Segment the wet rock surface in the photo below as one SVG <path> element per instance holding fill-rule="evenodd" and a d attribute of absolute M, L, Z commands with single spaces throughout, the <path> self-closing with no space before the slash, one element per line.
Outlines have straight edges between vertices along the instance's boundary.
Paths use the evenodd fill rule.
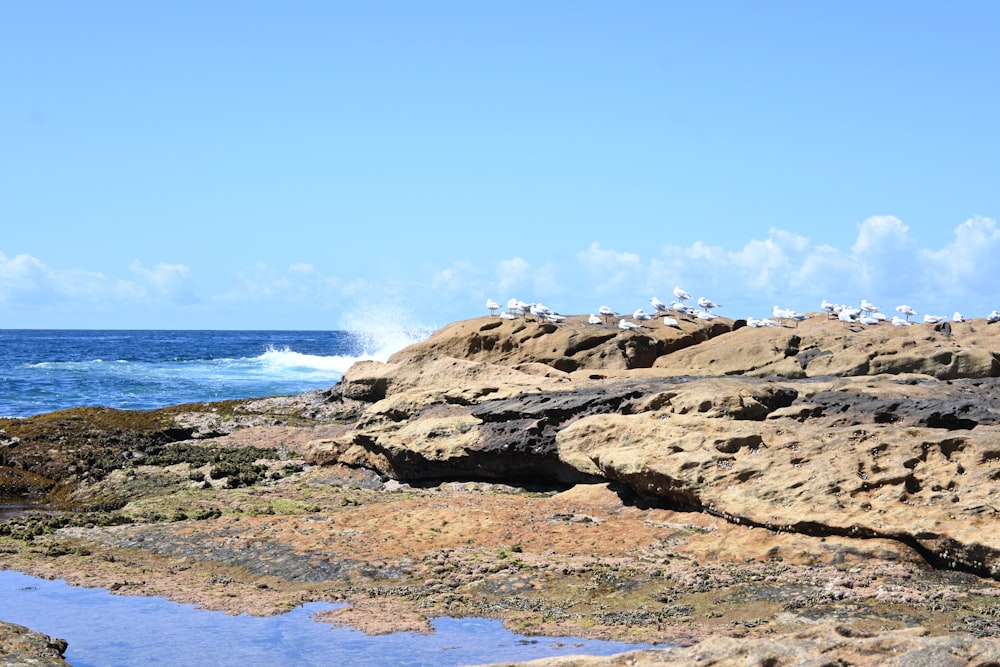
<path fill-rule="evenodd" d="M 725 319 L 624 332 L 571 317 L 564 326 L 487 318 L 455 323 L 387 361 L 357 363 L 333 389 L 290 397 L 196 404 L 148 412 L 81 409 L 0 423 L 0 487 L 6 495 L 32 495 L 52 508 L 0 521 L 0 566 L 128 593 L 157 594 L 235 612 L 276 613 L 307 600 L 349 601 L 327 619 L 377 632 L 398 628 L 427 630 L 427 617 L 473 615 L 503 618 L 514 630 L 688 644 L 715 637 L 703 650 L 737 655 L 724 638 L 761 638 L 750 664 L 796 664 L 766 661 L 774 634 L 802 644 L 800 657 L 872 644 L 919 625 L 922 635 L 904 635 L 934 656 L 949 639 L 956 655 L 991 655 L 977 640 L 996 636 L 1000 537 L 995 499 L 1000 489 L 1000 410 L 995 349 L 1000 351 L 1000 330 L 979 320 L 955 325 L 949 335 L 929 327 L 850 329 L 818 315 L 794 328 L 752 329 Z M 817 623 L 836 629 L 809 634 Z"/>
<path fill-rule="evenodd" d="M 62 658 L 67 646 L 65 641 L 32 631 L 22 626 L 9 623 L 0 622 L 0 663 L 8 667 L 64 667 L 69 664 Z"/>

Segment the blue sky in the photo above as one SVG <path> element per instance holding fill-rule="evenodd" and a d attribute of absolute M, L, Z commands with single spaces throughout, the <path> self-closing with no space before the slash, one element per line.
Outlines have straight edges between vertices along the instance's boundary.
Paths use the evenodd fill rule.
<path fill-rule="evenodd" d="M 562 313 L 588 313 L 605 304 L 623 312 L 647 306 L 652 294 L 668 301 L 675 284 L 721 303 L 727 317 L 764 316 L 775 306 L 815 311 L 822 299 L 851 304 L 866 298 L 888 310 L 905 301 L 921 312 L 982 316 L 1000 305 L 1000 171 L 999 2 L 433 2 L 5 2 L 0 28 L 0 326 L 14 328 L 148 328 L 329 329 L 379 317 L 433 326 L 484 314 L 485 299 L 539 301 Z"/>

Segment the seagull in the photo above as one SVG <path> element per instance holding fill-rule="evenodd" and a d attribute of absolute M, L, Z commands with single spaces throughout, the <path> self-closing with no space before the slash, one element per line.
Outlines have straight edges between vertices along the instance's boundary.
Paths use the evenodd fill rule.
<path fill-rule="evenodd" d="M 861 314 L 857 321 L 865 326 L 870 326 L 878 324 L 880 320 L 878 318 L 874 317 L 872 313 L 868 312 L 862 311 L 863 314 Z"/>
<path fill-rule="evenodd" d="M 610 317 L 618 317 L 618 314 L 609 307 L 602 305 L 599 310 L 600 315 L 604 317 L 606 322 Z"/>
<path fill-rule="evenodd" d="M 644 309 L 638 309 L 632 314 L 633 319 L 637 320 L 641 324 L 642 322 L 651 320 L 654 318 L 649 314 L 645 313 Z"/>
<path fill-rule="evenodd" d="M 904 315 L 906 320 L 909 321 L 909 318 L 919 315 L 913 308 L 908 305 L 903 304 L 896 307 L 895 310 L 900 313 Z"/>
<path fill-rule="evenodd" d="M 964 322 L 965 320 L 964 316 L 958 311 L 957 311 L 953 313 L 952 321 L 958 323 L 960 322 Z"/>
<path fill-rule="evenodd" d="M 860 310 L 844 307 L 838 314 L 838 319 L 845 324 L 845 327 L 850 324 L 857 323 Z"/>
<path fill-rule="evenodd" d="M 509 312 L 504 312 L 500 314 L 500 319 L 507 320 L 514 320 L 518 319 L 518 315 L 516 313 L 508 311 Z"/>
<path fill-rule="evenodd" d="M 697 318 L 704 320 L 714 320 L 719 316 L 707 310 L 697 312 Z"/>
<path fill-rule="evenodd" d="M 518 300 L 515 298 L 511 298 L 507 303 L 508 312 L 513 313 L 518 309 Z"/>
<path fill-rule="evenodd" d="M 821 303 L 821 308 L 828 316 L 828 318 L 835 316 L 837 308 L 836 304 L 830 303 L 824 298 Z"/>
<path fill-rule="evenodd" d="M 873 313 L 879 310 L 879 307 L 873 304 L 865 299 L 861 299 L 861 311 L 868 313 Z"/>
<path fill-rule="evenodd" d="M 671 303 L 671 309 L 678 313 L 687 315 L 694 316 L 696 312 L 695 309 L 683 303 L 675 302 Z"/>
<path fill-rule="evenodd" d="M 994 309 L 986 318 L 987 324 L 992 324 L 1000 321 L 1000 311 Z"/>
<path fill-rule="evenodd" d="M 566 319 L 565 316 L 560 315 L 553 312 L 550 312 L 544 317 L 549 321 L 555 324 L 560 324 Z"/>
<path fill-rule="evenodd" d="M 485 306 L 489 311 L 491 316 L 496 314 L 496 312 L 500 307 L 500 305 L 491 299 L 487 299 Z"/>
<path fill-rule="evenodd" d="M 682 302 L 685 302 L 693 298 L 691 295 L 680 287 L 678 286 L 673 289 L 673 292 L 672 292 L 676 299 Z"/>
<path fill-rule="evenodd" d="M 588 320 L 588 324 L 594 325 L 601 324 L 603 320 L 598 316 L 590 313 Z"/>
<path fill-rule="evenodd" d="M 668 310 L 668 306 L 657 297 L 653 296 L 650 300 L 655 312 L 658 314 L 662 312 L 666 312 Z"/>
<path fill-rule="evenodd" d="M 752 317 L 748 317 L 746 321 L 748 327 L 755 328 L 760 328 L 765 326 L 764 321 L 756 319 Z"/>
<path fill-rule="evenodd" d="M 542 319 L 551 319 L 551 316 L 556 315 L 553 311 L 540 303 L 530 305 L 529 311 L 534 317 Z"/>
<path fill-rule="evenodd" d="M 782 326 L 785 319 L 790 319 L 794 312 L 794 311 L 783 309 L 776 305 L 772 309 L 772 317 L 782 323 Z"/>
<path fill-rule="evenodd" d="M 620 319 L 619 324 L 620 329 L 628 331 L 637 330 L 641 328 L 641 326 L 633 322 L 624 319 Z"/>
<path fill-rule="evenodd" d="M 699 297 L 697 303 L 702 309 L 706 311 L 710 311 L 716 308 L 720 308 L 721 306 L 704 297 Z"/>
<path fill-rule="evenodd" d="M 664 316 L 663 321 L 664 325 L 672 327 L 679 328 L 679 321 L 676 319 L 668 316 Z"/>
<path fill-rule="evenodd" d="M 795 327 L 798 327 L 799 322 L 804 321 L 808 319 L 808 315 L 795 312 L 796 311 L 786 311 L 787 318 L 795 323 Z"/>
<path fill-rule="evenodd" d="M 947 319 L 946 316 L 939 316 L 928 314 L 924 314 L 923 320 L 925 324 L 937 324 Z"/>
<path fill-rule="evenodd" d="M 522 315 L 526 315 L 530 314 L 531 308 L 534 304 L 528 303 L 517 299 L 517 308 L 521 313 Z"/>
<path fill-rule="evenodd" d="M 891 323 L 895 326 L 910 326 L 914 324 L 907 319 L 901 318 L 898 316 L 893 316 Z"/>

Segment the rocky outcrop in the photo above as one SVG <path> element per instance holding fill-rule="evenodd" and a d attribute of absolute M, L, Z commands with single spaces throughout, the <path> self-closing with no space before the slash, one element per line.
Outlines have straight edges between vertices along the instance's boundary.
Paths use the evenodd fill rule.
<path fill-rule="evenodd" d="M 1000 539 L 990 528 L 998 515 L 994 499 L 1000 491 L 1000 395 L 992 347 L 997 329 L 979 321 L 955 326 L 949 337 L 929 327 L 877 327 L 856 331 L 817 316 L 797 327 L 752 329 L 729 324 L 679 330 L 658 326 L 645 348 L 659 350 L 654 360 L 623 354 L 636 335 L 583 324 L 564 326 L 485 318 L 457 323 L 381 364 L 370 362 L 352 367 L 341 384 L 342 395 L 366 405 L 354 426 L 337 437 L 311 442 L 304 450 L 309 460 L 363 466 L 400 480 L 468 479 L 559 484 L 608 480 L 665 506 L 708 512 L 739 524 L 818 536 L 893 539 L 913 547 L 933 565 L 1000 578 Z M 663 349 L 683 339 L 687 347 L 669 352 Z"/>
<path fill-rule="evenodd" d="M 849 326 L 821 315 L 814 315 L 796 327 L 771 327 L 735 332 L 657 359 L 653 366 L 669 371 L 680 369 L 695 374 L 745 374 L 763 377 L 778 376 L 789 378 L 898 374 L 915 373 L 942 379 L 997 377 L 1000 373 L 1000 326 L 987 324 L 983 319 L 954 324 L 947 332 L 922 324 L 902 328 L 885 323 L 869 327 Z"/>
<path fill-rule="evenodd" d="M 559 325 L 549 322 L 526 319 L 506 320 L 495 317 L 459 321 L 437 331 L 426 340 L 397 353 L 389 359 L 390 363 L 405 363 L 427 354 L 485 362 L 497 365 L 513 367 L 526 362 L 540 363 L 562 371 L 570 372 L 582 369 L 622 369 L 649 368 L 659 357 L 696 345 L 741 327 L 744 322 L 720 318 L 709 321 L 679 315 L 679 327 L 669 327 L 656 320 L 637 331 L 623 331 L 617 328 L 617 321 L 598 325 L 589 324 L 586 316 L 571 316 Z"/>
<path fill-rule="evenodd" d="M 633 667 L 795 667 L 803 665 L 906 667 L 968 667 L 1000 664 L 1000 641 L 959 636 L 930 636 L 920 628 L 881 633 L 861 633 L 838 625 L 823 625 L 807 631 L 763 639 L 747 639 L 716 636 L 689 647 L 672 649 L 635 651 L 608 657 L 590 656 L 571 656 L 536 660 L 526 663 L 495 663 L 491 667 L 620 667 L 627 665 Z"/>
<path fill-rule="evenodd" d="M 0 663 L 8 667 L 68 667 L 68 663 L 62 658 L 67 648 L 67 643 L 61 639 L 56 639 L 15 624 L 0 622 Z"/>

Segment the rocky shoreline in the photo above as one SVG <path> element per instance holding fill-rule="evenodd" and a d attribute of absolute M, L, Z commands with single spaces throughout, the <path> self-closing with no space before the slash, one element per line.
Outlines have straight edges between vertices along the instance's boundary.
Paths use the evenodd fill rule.
<path fill-rule="evenodd" d="M 636 664 L 701 664 L 740 656 L 738 664 L 795 664 L 811 651 L 863 656 L 845 664 L 882 664 L 904 644 L 932 655 L 972 656 L 959 665 L 993 660 L 1000 627 L 1000 542 L 994 498 L 1000 490 L 1000 326 L 973 319 L 941 332 L 929 326 L 850 328 L 817 314 L 794 327 L 754 329 L 739 321 L 683 319 L 679 328 L 656 325 L 632 333 L 570 317 L 562 324 L 485 317 L 454 323 L 383 362 L 356 363 L 331 390 L 289 397 L 188 405 L 147 412 L 81 409 L 0 422 L 0 495 L 41 497 L 52 509 L 0 521 L 0 567 L 130 594 L 161 595 L 235 613 L 274 614 L 311 599 L 349 602 L 323 619 L 377 633 L 401 629 L 426 631 L 433 616 L 489 616 L 527 634 L 559 634 L 691 646 L 632 658 Z M 627 664 L 597 659 L 570 664 Z"/>

